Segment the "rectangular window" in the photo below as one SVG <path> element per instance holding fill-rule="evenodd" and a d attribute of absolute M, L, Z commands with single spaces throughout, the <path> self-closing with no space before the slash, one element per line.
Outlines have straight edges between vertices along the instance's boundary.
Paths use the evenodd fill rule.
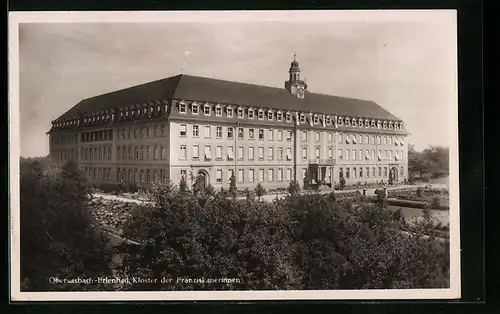
<path fill-rule="evenodd" d="M 162 145 L 161 148 L 161 159 L 164 160 L 165 160 L 165 152 L 166 154 L 165 146 Z M 137 151 L 137 148 L 136 149 Z"/>
<path fill-rule="evenodd" d="M 259 129 L 259 135 L 258 139 L 261 140 L 265 139 L 264 138 L 264 131 L 263 129 Z"/>
<path fill-rule="evenodd" d="M 271 129 L 269 129 L 268 132 L 268 141 L 273 141 L 274 133 L 275 132 Z"/>
<path fill-rule="evenodd" d="M 227 135 L 228 139 L 232 139 L 233 137 L 233 127 L 228 127 L 227 131 Z"/>
<path fill-rule="evenodd" d="M 373 136 L 371 136 L 371 144 L 374 145 L 375 145 L 375 137 Z"/>
<path fill-rule="evenodd" d="M 259 181 L 262 182 L 264 181 L 264 169 L 259 169 Z"/>
<path fill-rule="evenodd" d="M 166 126 L 165 124 L 161 124 L 160 129 L 161 136 L 164 137 L 165 135 Z M 138 134 L 137 133 L 138 130 L 137 127 L 135 131 L 136 133 L 135 137 L 138 138 Z"/>
<path fill-rule="evenodd" d="M 264 158 L 264 146 L 263 148 L 262 146 L 258 148 L 259 159 L 263 160 Z"/>
<path fill-rule="evenodd" d="M 302 141 L 307 141 L 307 132 L 306 131 L 302 131 Z"/>
<path fill-rule="evenodd" d="M 243 138 L 244 140 L 244 128 L 240 127 L 239 129 L 238 127 L 238 139 L 242 140 Z"/>
<path fill-rule="evenodd" d="M 320 149 L 321 148 L 317 147 L 315 149 L 315 155 L 316 159 L 320 159 Z"/>
<path fill-rule="evenodd" d="M 193 151 L 192 158 L 195 159 L 199 159 L 199 145 L 193 145 Z"/>
<path fill-rule="evenodd" d="M 244 148 L 243 146 L 239 146 L 238 149 L 238 158 L 239 160 L 243 160 L 244 158 Z"/>
<path fill-rule="evenodd" d="M 350 158 L 350 153 L 349 149 L 346 149 L 345 154 L 345 160 L 349 160 Z"/>
<path fill-rule="evenodd" d="M 286 113 L 286 122 L 291 122 L 291 114 L 290 113 Z"/>
<path fill-rule="evenodd" d="M 234 150 L 233 146 L 228 146 L 227 151 L 227 159 L 229 160 L 233 160 L 234 158 Z"/>
<path fill-rule="evenodd" d="M 147 159 L 150 160 L 152 159 L 152 148 L 151 146 L 147 146 Z"/>
<path fill-rule="evenodd" d="M 227 110 L 226 114 L 228 118 L 232 118 L 233 116 L 233 109 L 231 108 L 227 108 Z"/>
<path fill-rule="evenodd" d="M 205 115 L 209 115 L 211 114 L 211 110 L 210 106 L 206 105 L 204 107 L 204 113 Z"/>
<path fill-rule="evenodd" d="M 350 167 L 349 169 L 347 166 L 346 171 L 345 177 L 348 179 L 350 178 Z"/>
<path fill-rule="evenodd" d="M 263 120 L 264 118 L 264 114 L 263 110 L 259 110 L 258 113 L 258 118 L 259 120 Z"/>
<path fill-rule="evenodd" d="M 364 168 L 360 167 L 359 172 L 359 177 L 362 178 L 363 176 L 363 169 Z"/>
<path fill-rule="evenodd" d="M 382 167 L 378 167 L 378 176 L 381 177 L 382 175 Z"/>
<path fill-rule="evenodd" d="M 205 145 L 204 150 L 205 161 L 206 160 L 210 160 L 212 159 L 211 152 L 211 145 Z"/>
<path fill-rule="evenodd" d="M 281 168 L 277 169 L 277 181 L 281 181 L 279 182 L 283 181 L 283 170 L 284 169 Z"/>
<path fill-rule="evenodd" d="M 283 114 L 280 112 L 278 112 L 277 115 L 277 121 L 280 121 L 280 123 L 283 119 Z"/>
<path fill-rule="evenodd" d="M 356 151 L 354 148 L 352 151 L 352 160 L 355 161 L 356 159 Z"/>
<path fill-rule="evenodd" d="M 283 131 L 281 130 L 279 130 L 277 131 L 278 135 L 278 141 L 283 141 Z"/>
<path fill-rule="evenodd" d="M 303 159 L 307 159 L 307 147 L 305 146 L 303 147 L 302 148 L 302 157 Z"/>
<path fill-rule="evenodd" d="M 287 141 L 291 141 L 292 139 L 292 131 L 288 131 L 287 134 Z"/>
<path fill-rule="evenodd" d="M 278 147 L 277 150 L 277 160 L 282 160 L 283 158 L 283 151 L 282 147 Z"/>
<path fill-rule="evenodd" d="M 287 181 L 291 181 L 292 175 L 292 169 L 288 168 L 286 174 L 286 179 Z"/>
<path fill-rule="evenodd" d="M 222 182 L 222 171 L 221 169 L 217 169 L 216 172 L 216 183 L 221 184 Z"/>
<path fill-rule="evenodd" d="M 228 169 L 228 183 L 230 180 L 234 175 L 234 169 Z"/>
<path fill-rule="evenodd" d="M 274 148 L 272 147 L 268 147 L 268 160 L 273 160 L 273 154 Z"/>
<path fill-rule="evenodd" d="M 385 136 L 383 140 L 383 145 L 387 145 L 387 136 Z"/>
<path fill-rule="evenodd" d="M 328 133 L 328 142 L 331 143 L 333 142 L 333 133 Z"/>
<path fill-rule="evenodd" d="M 181 137 L 185 137 L 187 132 L 186 131 L 187 127 L 186 124 L 181 124 L 180 127 L 180 135 Z"/>
<path fill-rule="evenodd" d="M 216 147 L 216 159 L 222 159 L 222 145 L 221 147 L 220 145 Z"/>
<path fill-rule="evenodd" d="M 254 158 L 254 147 L 252 146 L 249 147 L 248 160 L 253 160 Z"/>
<path fill-rule="evenodd" d="M 197 125 L 193 125 L 192 134 L 193 137 L 199 137 L 199 126 Z"/>
<path fill-rule="evenodd" d="M 240 119 L 244 117 L 244 110 L 242 108 L 238 108 L 237 114 Z"/>
<path fill-rule="evenodd" d="M 328 152 L 328 157 L 330 160 L 333 159 L 333 148 L 331 147 L 329 147 Z"/>
<path fill-rule="evenodd" d="M 377 136 L 377 141 L 378 145 L 381 145 L 381 137 L 379 136 Z"/>
<path fill-rule="evenodd" d="M 318 124 L 319 122 L 319 118 L 316 114 L 313 118 L 313 122 L 314 124 Z"/>
<path fill-rule="evenodd" d="M 211 136 L 211 126 L 205 126 L 205 138 L 210 138 Z"/>
<path fill-rule="evenodd" d="M 301 114 L 300 117 L 300 123 L 305 123 L 305 115 Z"/>
<path fill-rule="evenodd" d="M 320 132 L 316 132 L 315 134 L 315 138 L 316 142 L 319 142 L 320 140 Z"/>
<path fill-rule="evenodd" d="M 268 111 L 267 114 L 267 116 L 268 120 L 272 121 L 273 119 L 273 112 L 272 111 Z"/>
<path fill-rule="evenodd" d="M 248 118 L 250 119 L 254 119 L 254 110 L 248 110 Z"/>
<path fill-rule="evenodd" d="M 192 114 L 193 114 L 197 115 L 199 112 L 199 106 L 197 105 L 192 105 Z"/>
<path fill-rule="evenodd" d="M 249 176 L 248 181 L 250 182 L 254 182 L 254 169 L 249 169 Z"/>
<path fill-rule="evenodd" d="M 221 126 L 217 126 L 216 129 L 216 137 L 217 139 L 221 139 L 222 137 L 222 128 Z"/>
<path fill-rule="evenodd" d="M 248 130 L 249 134 L 249 139 L 254 139 L 254 130 L 255 129 L 251 128 Z"/>
<path fill-rule="evenodd" d="M 180 170 L 180 174 L 181 178 L 187 179 L 187 170 Z"/>
<path fill-rule="evenodd" d="M 274 170 L 271 168 L 269 168 L 268 171 L 268 181 L 271 182 L 274 180 Z"/>
<path fill-rule="evenodd" d="M 343 160 L 343 151 L 344 150 L 340 149 L 339 148 L 338 155 L 339 160 Z"/>
<path fill-rule="evenodd" d="M 222 108 L 220 107 L 216 107 L 215 110 L 216 116 L 221 116 L 222 114 Z"/>
<path fill-rule="evenodd" d="M 384 177 L 387 177 L 387 167 L 384 167 Z"/>
<path fill-rule="evenodd" d="M 184 104 L 179 104 L 179 112 L 182 113 L 186 113 L 186 105 Z"/>
<path fill-rule="evenodd" d="M 287 160 L 292 160 L 292 150 L 291 148 L 287 148 Z"/>
<path fill-rule="evenodd" d="M 244 170 L 242 169 L 238 169 L 238 174 L 237 179 L 239 183 L 240 181 L 240 183 L 244 182 Z"/>

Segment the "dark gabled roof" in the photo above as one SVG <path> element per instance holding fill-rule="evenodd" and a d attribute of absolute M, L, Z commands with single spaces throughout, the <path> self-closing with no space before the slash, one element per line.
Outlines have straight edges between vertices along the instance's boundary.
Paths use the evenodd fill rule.
<path fill-rule="evenodd" d="M 194 76 L 182 74 L 94 97 L 83 100 L 61 116 L 60 119 L 73 117 L 93 112 L 119 108 L 129 105 L 141 104 L 149 101 L 175 99 L 239 105 L 287 110 L 335 114 L 345 116 L 366 117 L 382 119 L 401 120 L 374 102 L 363 100 L 306 92 L 304 99 L 300 99 L 289 93 L 286 89 Z"/>

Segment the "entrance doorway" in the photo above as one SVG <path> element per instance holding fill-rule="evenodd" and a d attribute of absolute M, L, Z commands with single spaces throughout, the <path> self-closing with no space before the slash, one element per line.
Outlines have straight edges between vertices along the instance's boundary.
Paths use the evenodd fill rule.
<path fill-rule="evenodd" d="M 202 190 L 204 190 L 208 185 L 208 178 L 209 180 L 208 173 L 204 170 L 199 170 L 197 174 L 196 181 L 197 186 Z"/>
<path fill-rule="evenodd" d="M 393 184 L 398 182 L 398 172 L 396 167 L 392 167 L 391 169 L 390 167 L 389 178 L 389 184 Z"/>

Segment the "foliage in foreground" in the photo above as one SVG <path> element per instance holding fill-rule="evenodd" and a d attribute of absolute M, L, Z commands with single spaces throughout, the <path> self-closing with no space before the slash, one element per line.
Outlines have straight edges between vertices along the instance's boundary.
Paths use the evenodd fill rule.
<path fill-rule="evenodd" d="M 424 225 L 412 229 L 414 233 L 400 232 L 408 229 L 403 220 L 384 208 L 384 202 L 377 205 L 364 203 L 360 206 L 336 201 L 334 195 L 307 194 L 303 195 L 294 194 L 271 203 L 251 197 L 243 200 L 225 197 L 223 193 L 208 197 L 169 185 L 160 185 L 153 192 L 155 206 L 139 208 L 133 213 L 124 230 L 127 236 L 140 241 L 144 245 L 124 248 L 125 257 L 121 272 L 122 276 L 136 276 L 144 278 L 171 278 L 173 282 L 129 285 L 129 289 L 144 290 L 289 289 L 343 289 L 440 288 L 449 286 L 449 248 L 446 243 L 423 239 Z M 207 284 L 207 278 L 239 278 L 239 283 L 221 284 Z M 177 279 L 202 279 L 206 282 L 181 282 Z"/>
<path fill-rule="evenodd" d="M 49 278 L 70 279 L 85 278 L 109 275 L 112 255 L 112 251 L 108 244 L 108 239 L 92 226 L 87 205 L 89 191 L 83 175 L 77 168 L 75 163 L 69 162 L 60 170 L 44 170 L 42 165 L 37 161 L 22 161 L 20 172 L 20 233 L 21 291 L 87 290 L 102 290 L 107 288 L 98 285 L 82 283 L 51 283 Z"/>

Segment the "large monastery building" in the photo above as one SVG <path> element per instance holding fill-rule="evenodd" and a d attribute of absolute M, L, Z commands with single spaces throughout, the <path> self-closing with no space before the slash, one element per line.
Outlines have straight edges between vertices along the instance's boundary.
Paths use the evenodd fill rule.
<path fill-rule="evenodd" d="M 287 187 L 292 180 L 313 185 L 320 183 L 324 186 L 334 187 L 342 175 L 348 184 L 370 182 L 400 182 L 407 177 L 407 132 L 401 120 L 374 102 L 308 92 L 307 84 L 300 78 L 299 63 L 294 59 L 289 70 L 289 77 L 283 89 L 186 75 L 179 75 L 83 100 L 52 122 L 52 128 L 48 133 L 50 137 L 50 157 L 56 165 L 71 159 L 76 160 L 92 183 L 136 183 L 140 186 L 147 186 L 153 183 L 170 181 L 175 184 L 185 175 L 188 180 L 197 175 L 205 185 L 210 184 L 216 188 L 229 187 L 229 178 L 234 175 L 239 189 L 254 188 L 259 181 L 265 188 Z"/>

